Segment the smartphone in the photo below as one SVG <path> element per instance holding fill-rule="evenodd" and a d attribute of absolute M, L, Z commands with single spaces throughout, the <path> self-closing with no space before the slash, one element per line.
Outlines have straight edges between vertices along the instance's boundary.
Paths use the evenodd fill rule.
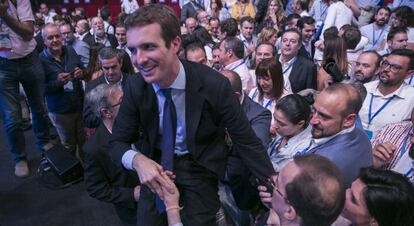
<path fill-rule="evenodd" d="M 272 196 L 273 192 L 273 187 L 274 187 L 268 180 L 264 180 L 257 178 L 256 179 L 256 180 L 259 186 L 260 185 L 266 187 L 266 192 L 270 193 Z"/>

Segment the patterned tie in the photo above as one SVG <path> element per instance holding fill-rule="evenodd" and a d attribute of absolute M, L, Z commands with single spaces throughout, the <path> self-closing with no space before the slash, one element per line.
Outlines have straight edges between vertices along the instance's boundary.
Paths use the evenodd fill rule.
<path fill-rule="evenodd" d="M 159 89 L 165 97 L 163 112 L 162 125 L 163 127 L 162 132 L 161 155 L 161 160 L 160 162 L 164 170 L 173 171 L 173 160 L 175 147 L 176 129 L 177 122 L 175 106 L 172 99 L 171 93 L 172 89 L 170 88 L 168 89 Z M 157 208 L 161 213 L 165 211 L 165 206 L 162 200 L 157 196 L 156 203 Z"/>

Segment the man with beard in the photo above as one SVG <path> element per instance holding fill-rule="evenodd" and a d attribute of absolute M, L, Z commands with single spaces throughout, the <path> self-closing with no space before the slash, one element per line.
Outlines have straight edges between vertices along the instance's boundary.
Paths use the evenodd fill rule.
<path fill-rule="evenodd" d="M 380 65 L 382 58 L 376 51 L 370 50 L 371 51 L 366 51 L 362 53 L 358 56 L 358 58 L 355 63 L 355 68 L 354 79 L 364 84 L 375 80 L 376 79 L 376 75 L 379 73 Z"/>
<path fill-rule="evenodd" d="M 391 12 L 389 8 L 383 6 L 377 10 L 377 12 L 374 17 L 374 22 L 370 24 L 364 26 L 360 28 L 361 34 L 366 37 L 368 38 L 369 42 L 366 46 L 365 48 L 371 50 L 376 50 L 376 51 L 380 50 L 380 48 L 386 34 L 388 33 L 389 29 L 388 21 Z"/>
<path fill-rule="evenodd" d="M 408 37 L 407 30 L 404 28 L 397 28 L 399 27 L 391 29 L 387 36 L 387 43 L 388 47 L 384 50 L 377 52 L 382 56 L 389 54 L 394 50 L 399 49 L 406 49 L 408 44 Z"/>
<path fill-rule="evenodd" d="M 106 33 L 104 29 L 104 22 L 102 18 L 98 17 L 94 17 L 91 21 L 91 27 L 92 27 L 91 31 L 94 38 L 94 42 L 103 44 L 105 46 L 111 46 L 112 48 L 116 48 L 118 45 L 116 38 L 114 35 Z"/>
<path fill-rule="evenodd" d="M 364 131 L 355 127 L 355 121 L 362 104 L 362 100 L 360 94 L 351 84 L 335 83 L 324 89 L 317 97 L 313 106 L 313 113 L 310 122 L 312 126 L 312 139 L 308 147 L 298 153 L 297 155 L 309 153 L 313 153 L 324 156 L 331 160 L 338 167 L 342 173 L 346 187 L 350 187 L 351 183 L 357 178 L 361 167 L 367 167 L 372 165 L 372 155 L 370 142 Z"/>
<path fill-rule="evenodd" d="M 370 138 L 376 135 L 386 124 L 400 122 L 410 118 L 412 108 L 414 107 L 414 88 L 405 83 L 404 81 L 407 76 L 413 72 L 414 68 L 414 51 L 407 49 L 399 49 L 394 51 L 382 61 L 379 76 L 379 80 L 367 83 L 365 86 L 368 94 L 364 102 L 361 110 L 359 114 L 364 128 Z"/>

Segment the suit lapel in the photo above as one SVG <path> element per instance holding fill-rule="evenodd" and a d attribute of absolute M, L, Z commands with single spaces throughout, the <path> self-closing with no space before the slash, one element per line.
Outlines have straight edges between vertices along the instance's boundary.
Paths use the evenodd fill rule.
<path fill-rule="evenodd" d="M 141 104 L 140 108 L 142 109 L 141 115 L 142 121 L 140 122 L 148 126 L 144 127 L 147 131 L 149 137 L 148 137 L 150 144 L 151 147 L 155 147 L 157 136 L 158 138 L 159 119 L 158 101 L 155 93 L 153 89 L 151 84 L 145 83 L 144 89 L 147 91 L 141 93 L 143 94 L 142 102 L 138 104 Z"/>
<path fill-rule="evenodd" d="M 194 141 L 201 116 L 202 111 L 204 102 L 204 98 L 199 91 L 202 87 L 199 77 L 204 75 L 197 75 L 193 70 L 189 64 L 185 62 L 182 62 L 185 70 L 186 76 L 186 101 L 185 105 L 186 109 L 185 113 L 186 123 L 186 127 L 187 145 L 190 150 L 194 150 L 195 147 L 193 147 L 194 143 L 191 141 Z"/>

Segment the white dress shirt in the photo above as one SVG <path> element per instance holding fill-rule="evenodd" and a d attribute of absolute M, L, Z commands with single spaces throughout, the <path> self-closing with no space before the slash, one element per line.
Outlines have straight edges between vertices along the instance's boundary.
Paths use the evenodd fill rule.
<path fill-rule="evenodd" d="M 386 125 L 390 123 L 394 123 L 399 122 L 410 119 L 411 115 L 414 105 L 414 88 L 404 83 L 397 90 L 392 93 L 387 95 L 383 95 L 378 89 L 379 80 L 363 84 L 367 90 L 367 95 L 364 101 L 361 109 L 359 115 L 361 119 L 362 125 L 364 129 L 372 132 L 372 136 L 374 136 Z M 374 114 L 388 101 L 394 96 L 394 98 L 373 118 Z M 370 124 L 368 118 L 371 99 L 372 97 L 371 116 L 372 119 Z"/>

